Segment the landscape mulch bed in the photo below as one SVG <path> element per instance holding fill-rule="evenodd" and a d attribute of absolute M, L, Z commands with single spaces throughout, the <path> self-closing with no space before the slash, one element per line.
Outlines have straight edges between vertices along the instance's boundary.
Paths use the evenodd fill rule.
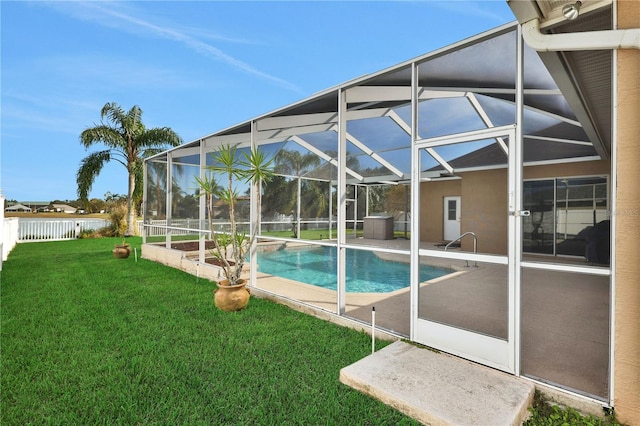
<path fill-rule="evenodd" d="M 183 242 L 172 242 L 170 248 L 183 251 L 199 251 L 199 241 L 185 241 Z M 222 262 L 217 259 L 210 257 L 205 258 L 206 263 L 218 266 L 222 266 Z M 210 241 L 205 241 L 205 250 L 211 250 L 215 248 L 214 242 L 209 240 Z M 232 265 L 235 264 L 232 262 L 228 262 Z"/>
<path fill-rule="evenodd" d="M 171 243 L 171 248 L 174 249 L 184 251 L 199 251 L 199 241 L 178 241 Z M 205 249 L 210 250 L 215 248 L 214 242 L 209 240 L 205 241 Z"/>

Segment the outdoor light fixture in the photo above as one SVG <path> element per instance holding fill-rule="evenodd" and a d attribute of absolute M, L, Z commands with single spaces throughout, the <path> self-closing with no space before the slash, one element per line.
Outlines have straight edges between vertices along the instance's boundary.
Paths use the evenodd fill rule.
<path fill-rule="evenodd" d="M 569 20 L 575 20 L 579 15 L 580 8 L 583 2 L 579 0 L 572 4 L 567 4 L 562 8 L 562 12 L 565 18 Z"/>

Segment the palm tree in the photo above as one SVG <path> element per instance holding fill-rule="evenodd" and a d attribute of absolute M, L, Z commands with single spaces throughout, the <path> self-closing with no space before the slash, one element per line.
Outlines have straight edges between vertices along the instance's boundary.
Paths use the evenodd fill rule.
<path fill-rule="evenodd" d="M 312 166 L 317 166 L 320 162 L 320 158 L 316 155 L 312 153 L 301 154 L 299 151 L 294 151 L 280 150 L 275 158 L 276 161 L 275 172 L 281 174 L 290 174 L 299 177 Z"/>
<path fill-rule="evenodd" d="M 275 173 L 286 175 L 291 175 L 296 177 L 297 181 L 301 180 L 302 176 L 314 167 L 320 164 L 320 158 L 315 154 L 310 152 L 303 154 L 301 152 L 293 150 L 280 150 L 275 157 Z M 287 211 L 296 206 L 301 196 L 298 192 L 298 183 L 292 184 L 295 189 L 286 191 L 290 198 L 286 204 L 280 205 L 283 211 Z"/>
<path fill-rule="evenodd" d="M 127 234 L 134 235 L 135 210 L 133 206 L 136 187 L 141 187 L 142 167 L 143 159 L 165 149 L 169 146 L 176 146 L 182 143 L 181 138 L 171 129 L 167 127 L 147 129 L 141 121 L 142 111 L 139 106 L 133 106 L 127 113 L 117 103 L 106 103 L 101 110 L 101 121 L 106 118 L 107 122 L 84 130 L 80 136 L 81 144 L 86 148 L 97 143 L 103 143 L 108 149 L 92 153 L 82 160 L 77 175 L 78 195 L 81 200 L 86 201 L 94 181 L 106 163 L 113 160 L 126 167 L 128 174 L 127 212 Z"/>

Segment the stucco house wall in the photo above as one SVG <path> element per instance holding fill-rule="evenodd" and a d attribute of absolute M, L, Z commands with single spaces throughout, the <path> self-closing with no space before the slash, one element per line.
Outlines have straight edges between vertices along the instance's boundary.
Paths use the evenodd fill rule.
<path fill-rule="evenodd" d="M 614 407 L 619 420 L 631 424 L 640 424 L 640 225 L 640 50 L 617 50 L 617 101 L 615 106 L 617 113 L 616 131 L 617 161 L 617 180 L 615 187 L 617 202 L 614 212 L 616 219 L 615 289 L 614 370 Z M 617 1 L 618 28 L 640 28 L 640 2 L 632 1 Z"/>
<path fill-rule="evenodd" d="M 462 204 L 461 227 L 462 232 L 472 231 L 477 235 L 478 252 L 493 254 L 507 254 L 508 211 L 507 170 L 503 169 L 485 171 L 462 173 Z M 462 242 L 462 251 L 473 251 L 473 239 L 465 238 Z"/>
<path fill-rule="evenodd" d="M 443 199 L 447 196 L 461 196 L 461 180 L 447 180 L 439 181 L 425 182 L 421 184 L 420 209 L 421 220 L 420 233 L 420 241 L 439 242 L 443 241 L 444 234 L 443 227 L 444 214 L 443 205 Z"/>
<path fill-rule="evenodd" d="M 478 253 L 507 255 L 508 210 L 507 169 L 491 170 L 460 173 L 461 179 L 455 180 L 425 182 L 421 184 L 421 241 L 438 242 L 443 239 L 443 197 L 461 195 L 461 234 L 470 231 L 478 235 Z M 523 171 L 524 180 L 531 179 L 599 175 L 610 175 L 610 166 L 608 160 L 525 167 Z M 473 251 L 473 239 L 465 238 L 462 242 L 462 251 Z"/>

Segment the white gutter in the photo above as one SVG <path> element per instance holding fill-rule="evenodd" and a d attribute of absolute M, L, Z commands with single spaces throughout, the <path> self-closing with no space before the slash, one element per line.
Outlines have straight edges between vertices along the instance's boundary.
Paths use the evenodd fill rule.
<path fill-rule="evenodd" d="M 568 51 L 591 50 L 634 49 L 640 49 L 640 28 L 600 31 L 579 32 L 575 33 L 547 34 L 540 33 L 540 23 L 538 19 L 533 19 L 522 24 L 523 37 L 526 43 L 532 48 L 538 51 Z"/>

